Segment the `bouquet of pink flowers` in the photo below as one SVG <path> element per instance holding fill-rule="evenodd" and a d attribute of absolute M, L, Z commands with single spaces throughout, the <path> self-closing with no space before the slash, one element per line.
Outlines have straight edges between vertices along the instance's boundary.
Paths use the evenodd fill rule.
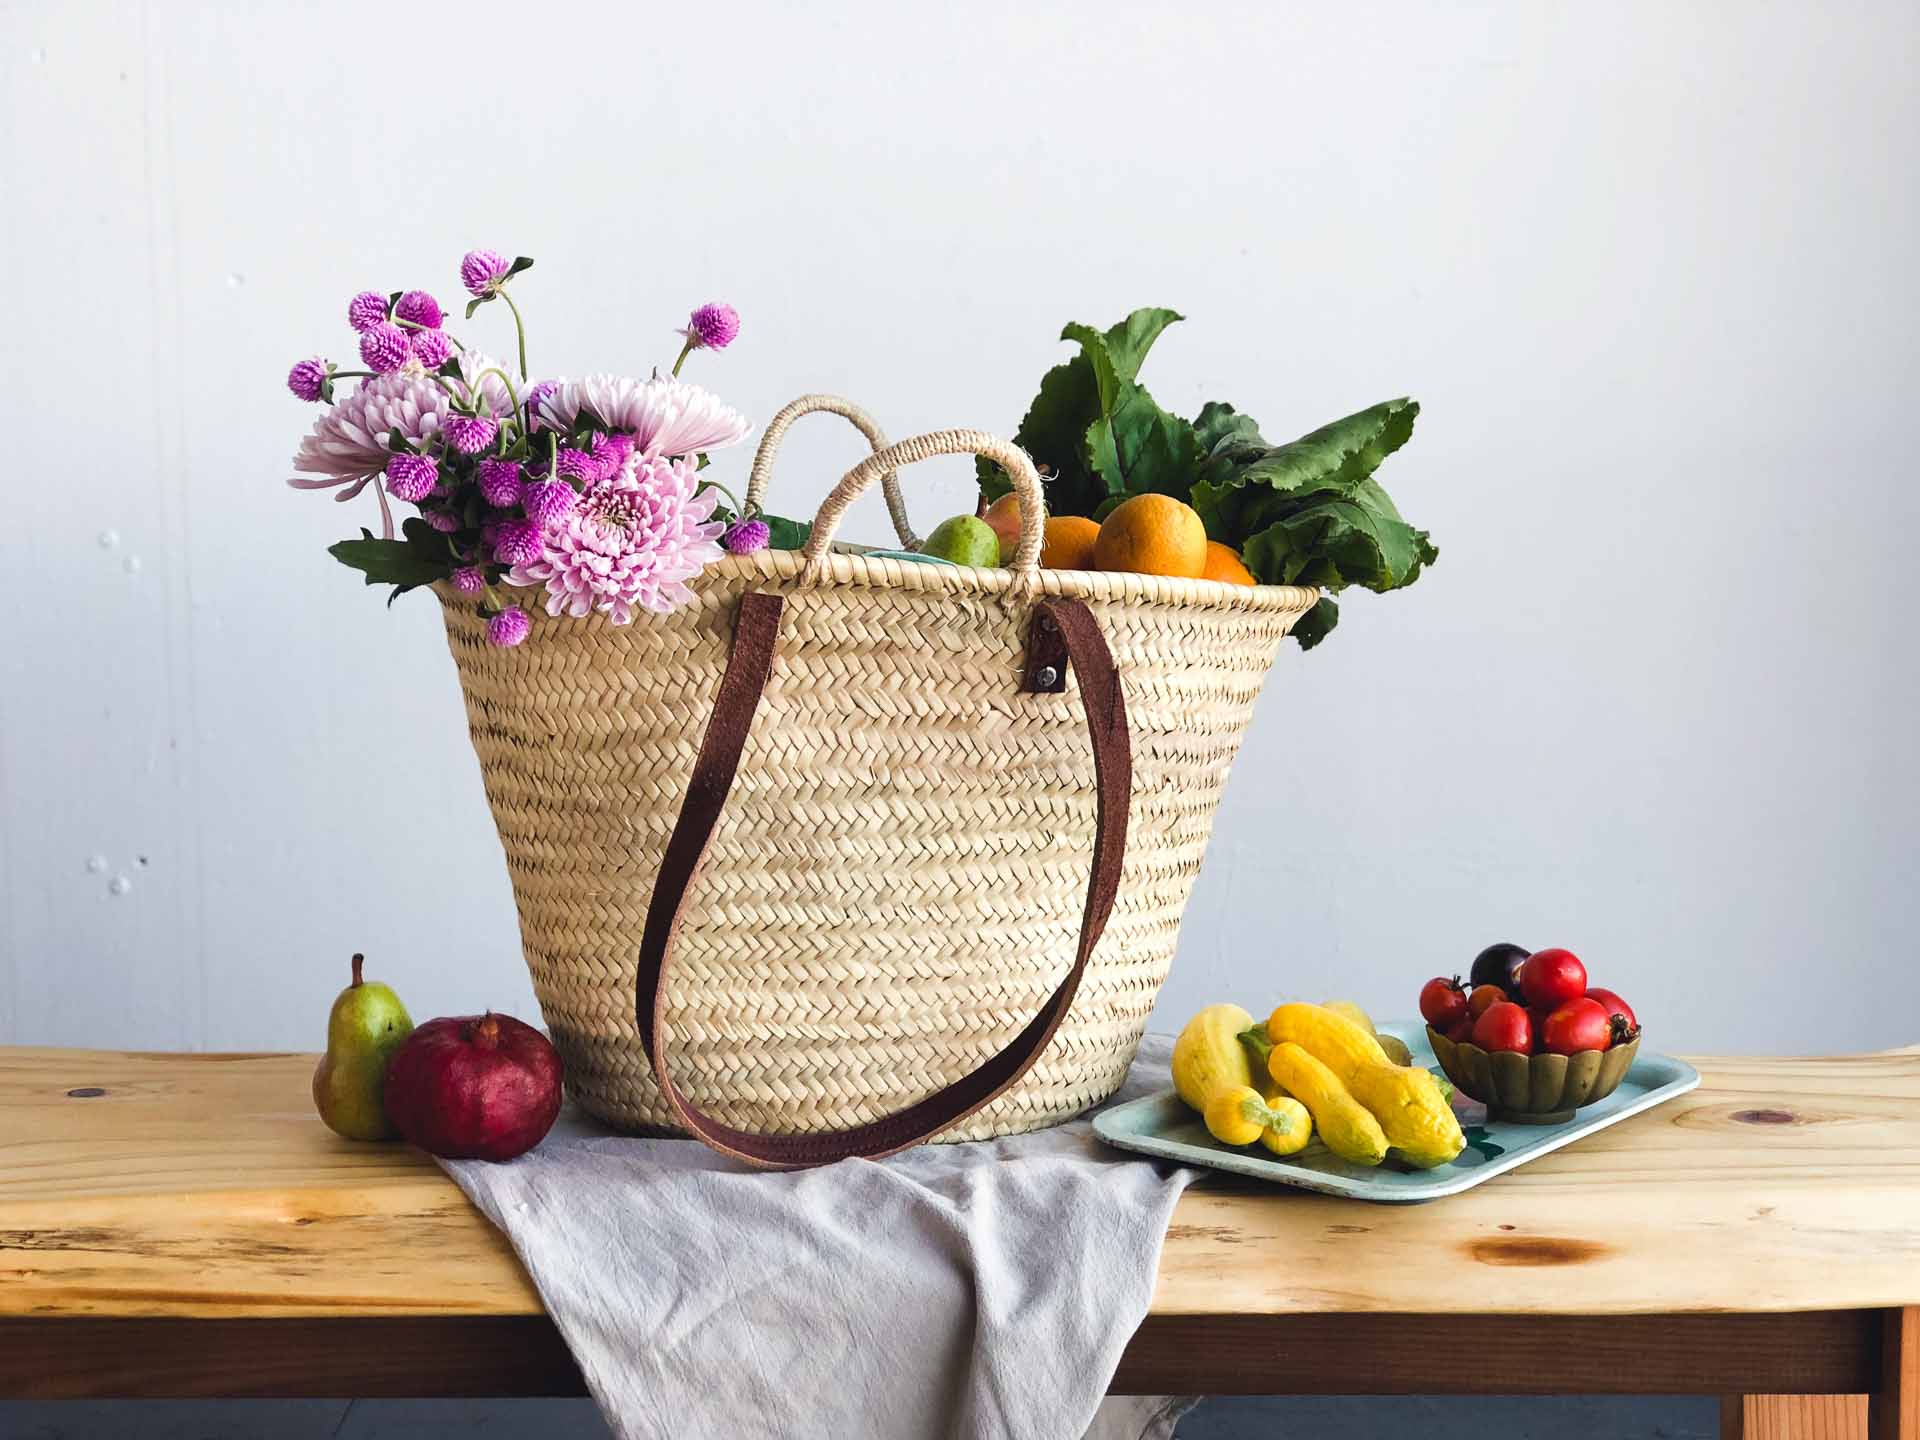
<path fill-rule="evenodd" d="M 517 380 L 502 363 L 464 345 L 444 328 L 445 313 L 426 290 L 358 294 L 346 307 L 365 370 L 340 370 L 321 357 L 300 361 L 288 375 L 288 388 L 300 399 L 329 406 L 294 456 L 295 489 L 334 489 L 342 502 L 374 489 L 383 531 L 333 545 L 329 553 L 394 594 L 442 580 L 485 601 L 490 641 L 516 646 L 531 629 L 524 605 L 542 600 L 549 614 L 583 617 L 596 610 L 620 626 L 640 611 L 665 612 L 692 597 L 686 582 L 727 549 L 741 554 L 767 545 L 768 527 L 756 518 L 716 519 L 723 491 L 698 476 L 711 451 L 741 442 L 751 427 L 710 392 L 677 377 L 692 350 L 725 348 L 739 333 L 739 317 L 730 305 L 708 304 L 692 312 L 673 371 L 643 380 L 611 375 L 529 381 L 524 325 L 508 286 L 534 262 L 479 249 L 465 255 L 459 272 L 470 299 L 465 317 L 498 298 L 511 310 L 517 335 Z M 416 508 L 395 533 L 392 500 Z M 335 395 L 336 382 L 358 380 L 351 392 Z"/>

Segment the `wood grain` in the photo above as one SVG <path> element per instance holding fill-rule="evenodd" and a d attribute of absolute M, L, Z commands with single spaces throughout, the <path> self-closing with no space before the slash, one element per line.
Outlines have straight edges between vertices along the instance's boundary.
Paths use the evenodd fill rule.
<path fill-rule="evenodd" d="M 1721 1440 L 1861 1440 L 1867 1433 L 1867 1395 L 1804 1395 L 1762 1394 L 1730 1397 L 1723 1405 Z"/>
<path fill-rule="evenodd" d="M 1920 1053 L 1823 1059 L 1701 1060 L 1702 1089 L 1460 1196 L 1418 1207 L 1372 1206 L 1238 1182 L 1206 1182 L 1181 1200 L 1165 1245 L 1152 1313 L 1169 1316 L 1355 1313 L 1585 1315 L 1891 1308 L 1920 1302 Z M 332 1137 L 310 1112 L 310 1055 L 182 1056 L 0 1049 L 0 1315 L 143 1316 L 540 1315 L 540 1302 L 507 1244 L 430 1162 L 399 1145 L 358 1145 Z"/>
<path fill-rule="evenodd" d="M 1801 1315 L 1642 1317 L 1482 1317 L 1334 1315 L 1148 1317 L 1125 1350 L 1111 1387 L 1115 1393 L 1309 1394 L 1628 1393 L 1692 1394 L 1760 1384 L 1793 1384 L 1810 1391 L 1866 1389 L 1877 1375 L 1881 1328 L 1872 1311 Z M 584 1384 L 557 1332 L 545 1317 L 332 1317 L 312 1319 L 0 1319 L 0 1398 L 579 1395 Z"/>

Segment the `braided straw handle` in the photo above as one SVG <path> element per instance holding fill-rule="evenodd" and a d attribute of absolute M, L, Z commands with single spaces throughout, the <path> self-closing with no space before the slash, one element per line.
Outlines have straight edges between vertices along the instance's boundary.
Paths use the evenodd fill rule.
<path fill-rule="evenodd" d="M 800 417 L 818 410 L 843 416 L 863 434 L 875 453 L 885 449 L 889 441 L 870 413 L 846 399 L 826 394 L 807 394 L 796 399 L 779 411 L 767 424 L 753 460 L 743 500 L 743 513 L 751 517 L 764 511 L 764 499 L 770 483 L 774 458 L 787 430 Z M 913 532 L 895 474 L 891 470 L 880 478 L 889 514 L 902 548 L 914 550 L 921 542 Z"/>
<path fill-rule="evenodd" d="M 889 476 L 905 465 L 939 455 L 972 453 L 995 462 L 1010 476 L 1020 500 L 1021 530 L 1011 569 L 1029 578 L 1037 572 L 1044 531 L 1045 503 L 1038 474 L 1028 454 L 1011 442 L 979 430 L 959 429 L 931 432 L 896 443 L 872 455 L 848 472 L 824 501 L 813 522 L 810 536 L 802 551 L 809 573 L 817 573 L 846 508 L 880 476 Z"/>

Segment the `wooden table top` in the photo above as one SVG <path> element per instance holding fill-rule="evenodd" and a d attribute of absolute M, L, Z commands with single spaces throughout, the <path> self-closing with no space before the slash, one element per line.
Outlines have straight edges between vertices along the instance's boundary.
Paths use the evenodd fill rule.
<path fill-rule="evenodd" d="M 1465 1193 L 1422 1206 L 1379 1206 L 1223 1179 L 1187 1191 L 1166 1240 L 1153 1312 L 1161 1316 L 1343 1313 L 1585 1315 L 1850 1309 L 1920 1303 L 1920 1050 L 1830 1059 L 1698 1059 L 1701 1089 Z M 311 1055 L 175 1055 L 0 1048 L 0 1316 L 246 1317 L 539 1314 L 541 1302 L 505 1241 L 429 1160 L 401 1145 L 346 1143 L 323 1128 L 310 1107 Z"/>

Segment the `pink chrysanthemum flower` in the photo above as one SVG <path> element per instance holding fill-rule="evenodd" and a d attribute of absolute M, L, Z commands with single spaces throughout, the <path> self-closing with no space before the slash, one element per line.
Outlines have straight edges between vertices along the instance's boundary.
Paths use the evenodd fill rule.
<path fill-rule="evenodd" d="M 394 532 L 384 487 L 378 480 L 393 453 L 386 441 L 394 429 L 412 446 L 423 449 L 436 437 L 452 403 L 443 389 L 426 377 L 392 373 L 365 380 L 319 416 L 294 457 L 290 487 L 307 490 L 338 489 L 337 501 L 350 501 L 371 483 L 380 502 L 385 537 L 392 538 Z M 470 388 L 472 377 L 498 362 L 476 351 L 466 351 L 460 357 L 464 388 Z M 504 386 L 497 375 L 487 377 L 478 387 L 499 414 L 511 404 Z M 518 498 L 517 476 L 513 494 L 507 504 Z"/>
<path fill-rule="evenodd" d="M 581 617 L 597 609 L 617 625 L 627 625 L 640 610 L 664 613 L 693 597 L 685 583 L 723 553 L 715 542 L 724 526 L 708 522 L 719 497 L 713 489 L 697 494 L 696 465 L 691 459 L 654 459 L 635 463 L 615 476 L 587 487 L 568 516 L 542 534 L 539 558 L 515 565 L 506 578 L 512 585 L 545 587 L 548 614 Z"/>
<path fill-rule="evenodd" d="M 521 504 L 527 518 L 545 530 L 564 518 L 576 505 L 579 493 L 564 480 L 552 479 L 528 484 L 521 495 Z"/>
<path fill-rule="evenodd" d="M 367 368 L 377 374 L 390 373 L 400 368 L 410 353 L 407 332 L 389 321 L 380 321 L 362 334 L 359 346 L 360 355 Z"/>
<path fill-rule="evenodd" d="M 471 294 L 478 297 L 493 293 L 509 269 L 509 261 L 497 252 L 489 249 L 474 249 L 464 256 L 461 265 L 462 283 Z"/>
<path fill-rule="evenodd" d="M 443 329 L 428 329 L 409 332 L 410 356 L 429 371 L 437 370 L 454 353 L 451 339 Z"/>
<path fill-rule="evenodd" d="M 392 456 L 385 469 L 387 491 L 396 498 L 413 504 L 432 494 L 438 482 L 438 464 L 431 456 L 400 453 Z"/>
<path fill-rule="evenodd" d="M 496 614 L 487 621 L 486 636 L 489 643 L 495 646 L 505 648 L 516 646 L 526 639 L 531 627 L 530 619 L 524 610 L 518 607 L 511 607 Z"/>
<path fill-rule="evenodd" d="M 558 387 L 556 381 L 544 380 L 525 389 L 522 397 L 527 419 L 527 430 L 529 434 L 539 431 L 541 425 L 540 412 L 542 406 Z"/>
<path fill-rule="evenodd" d="M 347 317 L 350 325 L 356 332 L 363 333 L 389 318 L 388 299 L 383 293 L 368 291 L 354 296 L 347 308 Z"/>
<path fill-rule="evenodd" d="M 492 444 L 498 431 L 498 422 L 489 416 L 469 415 L 455 413 L 448 416 L 442 424 L 442 430 L 452 448 L 463 454 L 473 455 L 482 452 Z"/>
<path fill-rule="evenodd" d="M 740 329 L 740 317 L 734 307 L 723 303 L 711 303 L 700 306 L 692 312 L 688 325 L 680 332 L 694 348 L 723 349 L 736 338 Z"/>
<path fill-rule="evenodd" d="M 477 479 L 482 496 L 487 504 L 500 508 L 510 507 L 518 501 L 521 489 L 521 466 L 516 462 L 500 458 L 488 458 L 480 462 L 477 468 Z"/>
<path fill-rule="evenodd" d="M 289 390 L 299 399 L 309 402 L 318 402 L 322 397 L 330 366 L 324 359 L 316 357 L 296 363 L 289 372 L 287 382 Z"/>
<path fill-rule="evenodd" d="M 437 301 L 430 293 L 417 289 L 404 292 L 395 303 L 393 314 L 396 318 L 426 329 L 438 329 L 443 323 L 445 317 Z"/>
<path fill-rule="evenodd" d="M 540 407 L 541 418 L 556 429 L 570 430 L 582 412 L 590 414 L 607 430 L 630 433 L 637 453 L 648 459 L 704 453 L 740 442 L 752 428 L 744 417 L 702 387 L 658 375 L 644 382 L 611 375 L 594 375 L 579 381 L 562 381 Z"/>
<path fill-rule="evenodd" d="M 461 566 L 453 570 L 451 577 L 452 584 L 461 593 L 471 595 L 480 593 L 485 589 L 486 583 L 484 573 L 478 566 Z"/>

